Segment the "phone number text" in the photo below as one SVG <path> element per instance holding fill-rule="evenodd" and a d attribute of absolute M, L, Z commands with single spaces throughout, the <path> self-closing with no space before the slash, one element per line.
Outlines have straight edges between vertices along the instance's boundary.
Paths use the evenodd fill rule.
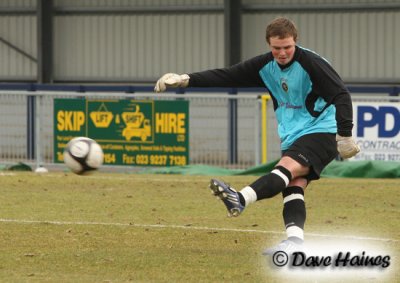
<path fill-rule="evenodd" d="M 123 165 L 132 165 L 147 166 L 145 165 L 154 166 L 182 166 L 187 165 L 187 160 L 186 156 L 182 155 L 153 154 L 143 154 L 131 155 L 123 153 L 121 157 L 121 161 Z M 115 153 L 104 153 L 104 164 L 117 164 L 117 159 Z"/>

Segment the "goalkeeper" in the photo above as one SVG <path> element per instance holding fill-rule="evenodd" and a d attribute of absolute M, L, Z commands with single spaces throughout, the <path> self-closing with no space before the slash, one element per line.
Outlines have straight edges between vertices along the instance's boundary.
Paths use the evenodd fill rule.
<path fill-rule="evenodd" d="M 229 185 L 212 178 L 210 187 L 214 194 L 220 197 L 231 216 L 238 216 L 250 205 L 259 200 L 271 198 L 281 193 L 283 197 L 283 218 L 288 238 L 275 246 L 265 250 L 264 254 L 272 254 L 277 251 L 294 252 L 302 249 L 304 238 L 304 226 L 306 218 L 306 209 L 304 199 L 304 193 L 307 186 L 312 180 L 319 180 L 321 171 L 339 154 L 343 158 L 351 158 L 361 150 L 352 138 L 352 103 L 350 95 L 339 75 L 325 59 L 314 52 L 297 45 L 297 29 L 292 21 L 282 17 L 274 20 L 267 26 L 265 38 L 271 51 L 227 68 L 209 70 L 182 75 L 170 73 L 164 75 L 156 82 L 155 91 L 159 93 L 171 87 L 266 87 L 271 95 L 278 124 L 278 133 L 281 140 L 282 157 L 273 170 L 242 189 L 238 192 Z"/>

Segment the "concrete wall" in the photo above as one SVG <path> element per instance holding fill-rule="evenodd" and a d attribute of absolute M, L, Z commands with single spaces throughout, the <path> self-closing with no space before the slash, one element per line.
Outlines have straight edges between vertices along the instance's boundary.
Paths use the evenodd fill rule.
<path fill-rule="evenodd" d="M 152 82 L 163 73 L 171 71 L 182 73 L 224 66 L 224 29 L 223 0 L 171 0 L 167 1 L 89 0 L 84 1 L 72 0 L 55 0 L 54 5 L 54 79 L 58 81 L 141 82 Z M 382 0 L 324 1 L 320 0 L 282 1 L 271 0 L 267 1 L 243 0 L 242 33 L 242 60 L 267 51 L 264 35 L 267 23 L 278 15 L 289 16 L 296 22 L 300 31 L 299 43 L 303 46 L 312 49 L 329 60 L 347 82 L 373 82 L 380 83 L 400 81 L 400 54 L 396 47 L 400 46 L 400 3 Z M 0 81 L 36 79 L 37 65 L 35 61 L 37 54 L 35 0 L 0 1 L 0 38 L 24 52 L 19 52 L 0 40 Z"/>

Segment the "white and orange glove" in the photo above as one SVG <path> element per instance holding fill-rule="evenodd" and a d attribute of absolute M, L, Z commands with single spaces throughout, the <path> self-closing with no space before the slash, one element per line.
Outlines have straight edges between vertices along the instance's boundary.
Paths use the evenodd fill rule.
<path fill-rule="evenodd" d="M 171 73 L 167 73 L 162 76 L 157 82 L 155 86 L 154 91 L 158 93 L 164 91 L 168 88 L 186 87 L 188 86 L 190 77 L 186 74 L 178 75 L 180 74 Z"/>
<path fill-rule="evenodd" d="M 343 137 L 337 134 L 336 137 L 337 145 L 337 149 L 341 157 L 344 159 L 350 158 L 354 156 L 358 153 L 360 152 L 360 147 L 357 145 L 352 137 Z"/>

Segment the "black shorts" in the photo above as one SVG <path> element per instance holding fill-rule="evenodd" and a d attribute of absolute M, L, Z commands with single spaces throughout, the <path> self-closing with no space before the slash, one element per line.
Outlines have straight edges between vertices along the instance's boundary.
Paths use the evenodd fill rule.
<path fill-rule="evenodd" d="M 315 133 L 311 134 L 305 135 L 298 139 L 286 150 L 282 152 L 282 156 L 288 156 L 292 158 L 301 164 L 305 166 L 310 167 L 310 173 L 305 177 L 309 182 L 312 180 L 318 180 L 322 171 L 332 160 L 336 158 L 338 154 L 337 150 L 336 141 L 336 135 L 328 133 Z"/>

